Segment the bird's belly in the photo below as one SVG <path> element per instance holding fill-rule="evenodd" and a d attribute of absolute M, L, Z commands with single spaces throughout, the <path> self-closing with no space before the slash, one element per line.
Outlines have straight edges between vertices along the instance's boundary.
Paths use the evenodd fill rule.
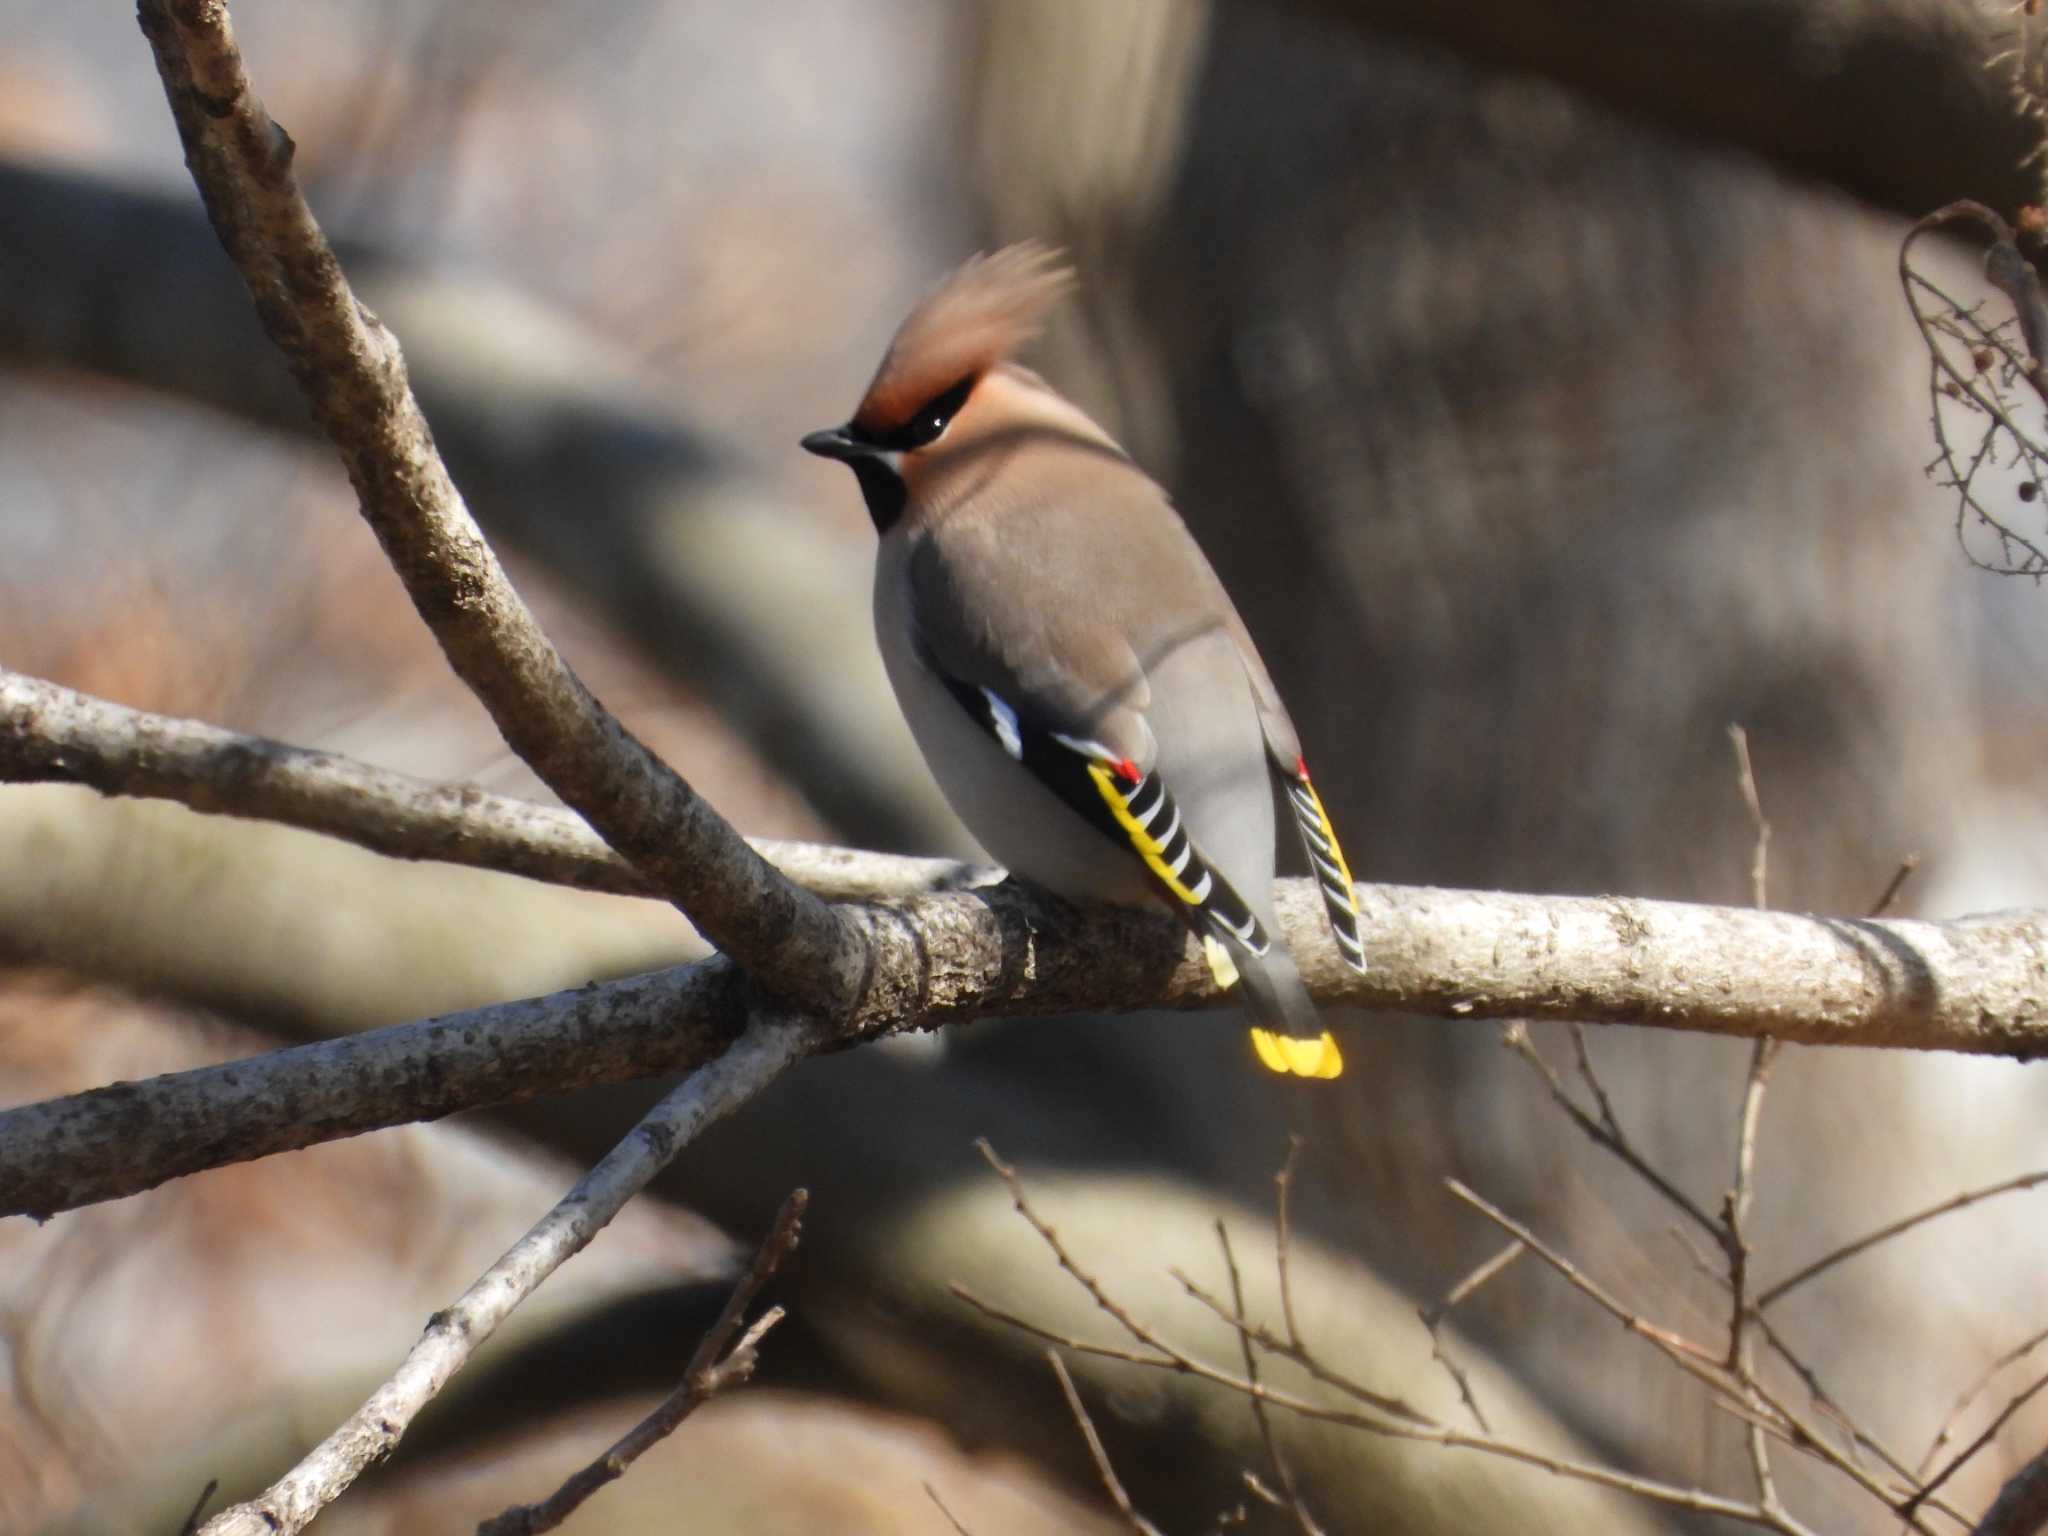
<path fill-rule="evenodd" d="M 912 654 L 907 634 L 882 640 L 883 658 L 903 712 L 940 788 L 958 816 L 996 863 L 1077 903 L 1095 900 L 1143 904 L 1159 899 L 1143 867 L 1011 758 Z"/>

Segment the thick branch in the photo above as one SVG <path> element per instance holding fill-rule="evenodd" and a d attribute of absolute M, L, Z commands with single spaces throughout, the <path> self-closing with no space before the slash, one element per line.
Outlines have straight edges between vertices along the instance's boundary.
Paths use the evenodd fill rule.
<path fill-rule="evenodd" d="M 215 229 L 320 424 L 341 453 L 365 517 L 453 668 L 489 711 L 507 741 L 555 792 L 681 906 L 707 937 L 786 998 L 835 1013 L 859 992 L 866 959 L 857 940 L 826 905 L 781 877 L 668 767 L 646 750 L 595 700 L 542 634 L 471 519 L 434 448 L 394 338 L 356 299 L 291 175 L 293 144 L 250 89 L 224 6 L 185 0 L 142 0 L 139 10 L 193 174 Z"/>
<path fill-rule="evenodd" d="M 2048 1047 L 2048 913 L 2021 912 L 1951 923 L 1835 919 L 1620 898 L 1549 897 L 1361 885 L 1372 972 L 1358 977 L 1338 957 L 1309 882 L 1285 881 L 1278 894 L 1282 929 L 1316 998 L 1327 1003 L 1453 1019 L 1563 1018 L 1804 1041 L 2039 1056 Z M 0 1112 L 0 1214 L 44 1214 L 147 1189 L 172 1177 L 385 1126 L 586 1086 L 690 1069 L 713 1059 L 740 1030 L 748 1006 L 740 978 L 724 960 L 372 1032 Z M 1128 908 L 1078 912 L 1008 882 L 851 910 L 877 953 L 877 981 L 849 1019 L 806 1027 L 804 1053 L 833 1049 L 884 1033 L 987 1017 L 1219 1005 L 1211 972 L 1170 917 Z M 924 881 L 923 861 L 906 861 L 906 884 Z"/>

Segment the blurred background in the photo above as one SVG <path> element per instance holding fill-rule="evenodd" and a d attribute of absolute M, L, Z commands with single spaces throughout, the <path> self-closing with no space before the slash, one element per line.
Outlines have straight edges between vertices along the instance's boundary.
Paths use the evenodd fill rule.
<path fill-rule="evenodd" d="M 1900 910 L 1935 917 L 2041 901 L 2048 854 L 2036 785 L 2048 727 L 2040 592 L 1971 570 L 1929 481 L 1927 369 L 1897 292 L 1896 246 L 1910 218 L 1954 196 L 2026 200 L 2028 129 L 1985 69 L 2004 10 L 1871 0 L 1550 8 L 1186 0 L 544 5 L 528 0 L 308 0 L 236 13 L 252 73 L 362 294 L 398 334 L 450 468 L 553 634 L 598 693 L 746 832 L 971 856 L 898 723 L 868 631 L 871 528 L 847 477 L 794 445 L 849 412 L 901 314 L 965 253 L 1029 235 L 1068 246 L 1084 285 L 1035 358 L 1169 486 L 1232 589 L 1288 699 L 1361 879 L 1747 902 L 1753 839 L 1725 729 L 1745 725 L 1769 819 L 1772 905 L 1859 914 L 1917 852 Z M 714 1404 L 585 1513 L 589 1529 L 932 1531 L 1014 1532 L 1116 1528 L 1036 1344 L 963 1308 L 954 1281 L 1054 1327 L 1105 1336 L 971 1147 L 980 1135 L 1021 1166 L 1079 1255 L 1168 1333 L 1234 1360 L 1168 1267 L 1224 1283 L 1212 1222 L 1227 1218 L 1258 1307 L 1271 1303 L 1272 1178 L 1300 1133 L 1294 1265 L 1310 1342 L 1345 1375 L 1462 1415 L 1415 1315 L 1500 1245 L 1440 1184 L 1454 1174 L 1544 1233 L 1648 1318 L 1720 1348 L 1726 1299 L 1652 1191 L 1571 1129 L 1493 1025 L 1350 1018 L 1340 1085 L 1266 1079 L 1221 1019 L 1176 1017 L 991 1025 L 808 1064 L 698 1146 L 549 1290 L 327 1524 L 342 1531 L 449 1531 L 549 1490 L 664 1391 L 790 1186 L 814 1193 L 758 1386 Z M 199 214 L 147 51 L 127 8 L 0 4 L 0 663 L 115 700 L 536 795 L 414 619 Z M 174 1529 L 208 1477 L 253 1492 L 382 1377 L 422 1324 L 628 1125 L 653 1085 L 319 1148 L 0 1234 L 0 1531 Z M 699 946 L 671 910 L 367 856 L 318 838 L 47 787 L 0 790 L 0 1101 L 15 1101 L 671 962 Z M 1921 1204 L 2041 1165 L 2042 1080 L 2013 1063 L 1789 1050 L 1765 1106 L 1751 1234 L 1762 1283 Z M 1847 1264 L 1773 1312 L 1838 1407 L 1911 1466 L 1992 1364 L 2043 1329 L 2044 1225 L 2026 1194 L 1972 1208 Z M 1519 1440 L 1747 1498 L 1743 1424 L 1526 1259 L 1457 1312 L 1452 1335 L 1494 1428 Z M 1721 1529 L 1506 1462 L 1279 1423 L 1283 1449 L 1331 1531 Z M 1294 1529 L 1241 1480 L 1274 1477 L 1245 1404 L 1177 1380 L 1077 1359 L 1075 1373 L 1132 1497 L 1168 1531 Z M 1746 1046 L 1610 1028 L 1590 1048 L 1630 1135 L 1709 1211 L 1728 1189 Z M 1787 1502 L 1828 1531 L 1896 1528 L 1870 1496 L 1780 1450 Z M 1970 1511 L 2042 1445 L 2048 1413 L 2018 1412 L 1948 1489 Z M 2013 1360 L 1955 1421 L 1963 1444 L 2043 1368 Z"/>

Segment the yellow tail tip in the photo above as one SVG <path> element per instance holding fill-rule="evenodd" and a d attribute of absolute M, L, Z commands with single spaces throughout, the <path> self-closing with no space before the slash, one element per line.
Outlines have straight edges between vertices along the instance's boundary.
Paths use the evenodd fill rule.
<path fill-rule="evenodd" d="M 1290 1037 L 1254 1027 L 1249 1034 L 1261 1065 L 1276 1073 L 1328 1080 L 1339 1077 L 1343 1065 L 1341 1053 L 1332 1035 L 1327 1032 L 1315 1040 Z"/>

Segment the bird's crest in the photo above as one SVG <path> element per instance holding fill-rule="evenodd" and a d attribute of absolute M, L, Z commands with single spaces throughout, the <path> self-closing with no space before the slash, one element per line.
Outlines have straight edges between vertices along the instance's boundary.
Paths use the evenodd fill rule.
<path fill-rule="evenodd" d="M 1026 241 L 969 260 L 947 277 L 901 324 L 853 418 L 857 426 L 881 432 L 899 426 L 922 405 L 961 381 L 985 373 L 1035 337 L 1046 312 L 1072 289 L 1075 275 L 1056 249 L 1036 241 Z"/>

